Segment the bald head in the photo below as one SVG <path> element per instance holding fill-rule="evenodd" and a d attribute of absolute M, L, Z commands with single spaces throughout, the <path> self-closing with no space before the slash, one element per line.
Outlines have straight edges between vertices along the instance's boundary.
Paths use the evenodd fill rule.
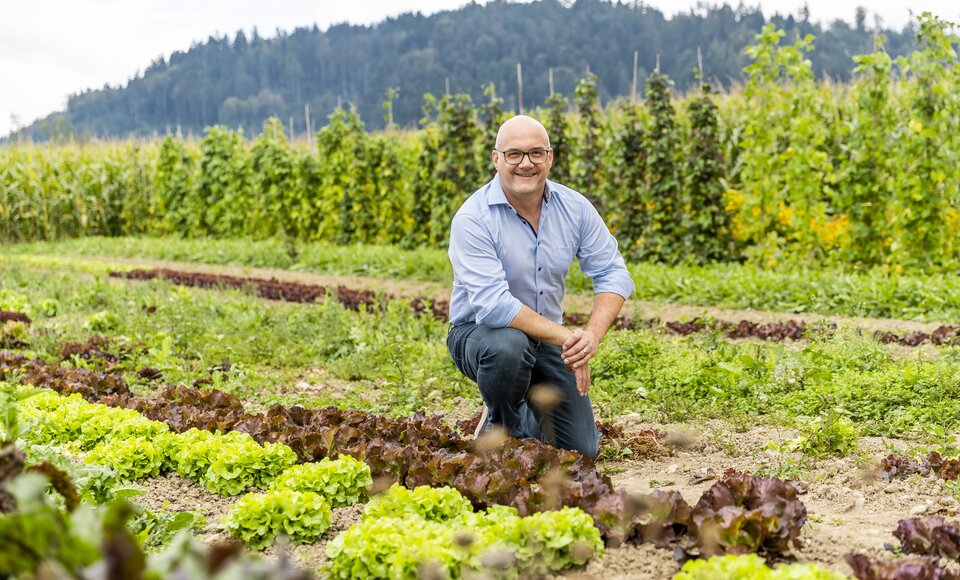
<path fill-rule="evenodd" d="M 533 118 L 525 115 L 517 115 L 504 122 L 499 128 L 496 140 L 495 148 L 503 150 L 505 146 L 509 147 L 512 141 L 525 141 L 533 139 L 542 139 L 545 143 L 548 149 L 550 146 L 549 137 L 545 128 L 540 122 Z"/>
<path fill-rule="evenodd" d="M 553 155 L 546 130 L 540 122 L 528 116 L 519 115 L 506 120 L 499 129 L 494 150 L 491 153 L 491 160 L 497 171 L 504 193 L 511 204 L 515 204 L 519 207 L 536 208 L 543 198 L 547 176 L 552 165 Z M 511 163 L 506 161 L 507 156 L 511 158 Z"/>

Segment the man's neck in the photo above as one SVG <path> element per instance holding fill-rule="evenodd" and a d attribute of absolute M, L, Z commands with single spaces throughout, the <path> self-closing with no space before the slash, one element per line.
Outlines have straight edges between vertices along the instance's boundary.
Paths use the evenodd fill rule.
<path fill-rule="evenodd" d="M 543 191 L 539 195 L 533 196 L 516 196 L 505 190 L 505 197 L 514 209 L 523 214 L 535 214 L 540 211 L 546 190 L 546 184 Z"/>

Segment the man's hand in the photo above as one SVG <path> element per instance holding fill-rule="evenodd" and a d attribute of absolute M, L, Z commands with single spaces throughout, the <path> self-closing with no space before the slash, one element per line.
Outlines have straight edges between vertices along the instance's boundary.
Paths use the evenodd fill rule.
<path fill-rule="evenodd" d="M 578 391 L 581 396 L 586 396 L 588 393 L 591 386 L 591 381 L 589 363 L 584 363 L 574 371 Z"/>
<path fill-rule="evenodd" d="M 596 353 L 599 345 L 599 341 L 596 335 L 593 331 L 588 330 L 574 329 L 568 339 L 562 345 L 562 358 L 570 370 L 576 371 L 582 367 L 587 367 L 587 363 Z M 587 374 L 587 383 L 589 387 L 589 371 Z"/>

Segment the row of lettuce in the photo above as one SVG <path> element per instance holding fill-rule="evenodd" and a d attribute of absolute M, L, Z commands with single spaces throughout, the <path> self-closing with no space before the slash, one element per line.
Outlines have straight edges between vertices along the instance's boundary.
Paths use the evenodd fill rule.
<path fill-rule="evenodd" d="M 242 495 L 223 518 L 224 528 L 256 550 L 271 546 L 281 534 L 297 544 L 319 541 L 332 522 L 332 510 L 366 500 L 372 481 L 368 466 L 348 456 L 295 465 L 296 456 L 285 444 L 258 444 L 247 434 L 234 431 L 223 434 L 194 430 L 173 434 L 166 424 L 146 419 L 134 411 L 85 402 L 78 394 L 64 397 L 51 391 L 5 385 L 6 390 L 16 389 L 15 413 L 19 414 L 21 443 L 27 450 L 53 448 L 78 462 L 108 467 L 118 480 L 140 480 L 171 471 L 205 486 L 210 492 L 233 497 L 252 487 L 267 490 Z M 605 547 L 590 515 L 571 507 L 519 517 L 516 509 L 497 505 L 478 512 L 455 488 L 422 486 L 411 490 L 395 484 L 365 505 L 360 521 L 327 542 L 327 575 L 340 578 L 411 578 L 431 574 L 454 579 L 470 572 L 484 572 L 501 578 L 540 575 L 584 564 L 602 555 Z M 727 557 L 688 563 L 677 578 L 714 578 L 719 571 L 736 572 L 726 577 L 741 577 L 740 569 L 766 574 L 771 578 L 847 578 L 811 565 L 782 566 L 774 570 L 764 566 L 760 558 Z M 38 553 L 77 559 L 74 563 L 92 564 L 98 550 L 73 536 L 70 543 L 76 553 L 57 553 L 57 548 L 37 546 Z M 13 526 L 24 526 L 24 514 L 0 514 L 0 537 Z M 12 566 L 26 563 L 0 553 L 0 573 L 25 572 Z M 173 546 L 182 552 L 204 553 L 184 537 L 177 537 Z M 154 574 L 163 569 L 154 558 Z M 83 489 L 85 499 L 96 499 Z"/>
<path fill-rule="evenodd" d="M 253 486 L 267 491 L 246 494 L 233 504 L 224 520 L 224 527 L 256 549 L 268 546 L 282 533 L 296 542 L 316 542 L 330 526 L 334 508 L 364 500 L 372 481 L 368 466 L 347 456 L 296 465 L 293 451 L 281 444 L 258 444 L 245 433 L 171 432 L 165 423 L 151 421 L 130 410 L 88 403 L 77 394 L 65 397 L 49 391 L 3 385 L 20 402 L 9 406 L 22 423 L 13 430 L 7 422 L 1 438 L 10 438 L 15 430 L 27 448 L 55 446 L 56 450 L 83 462 L 106 464 L 121 480 L 151 477 L 170 469 L 222 495 L 236 495 Z M 515 509 L 497 505 L 480 512 L 455 489 L 422 486 L 411 490 L 397 485 L 374 497 L 363 511 L 362 521 L 328 542 L 325 550 L 330 560 L 326 572 L 335 577 L 417 577 L 432 572 L 439 577 L 457 577 L 469 571 L 484 571 L 503 577 L 545 573 L 583 564 L 603 552 L 603 543 L 592 518 L 579 509 L 567 508 L 520 517 Z M 767 569 L 760 559 L 733 555 L 686 563 L 678 578 L 845 578 L 840 574 L 804 564 Z M 948 556 L 949 545 L 922 539 L 956 529 L 937 519 L 902 521 L 897 536 L 916 554 L 916 546 L 934 545 L 934 555 Z M 860 578 L 885 578 L 907 563 L 885 564 L 852 555 L 848 560 Z M 0 536 L 10 531 L 8 515 L 0 516 Z M 757 482 L 771 491 L 782 481 Z M 938 567 L 932 560 L 923 564 L 934 572 Z"/>
<path fill-rule="evenodd" d="M 78 394 L 65 397 L 47 390 L 22 399 L 17 408 L 29 428 L 23 431 L 30 445 L 55 445 L 84 462 L 111 467 L 120 480 L 138 480 L 172 472 L 202 485 L 213 493 L 232 497 L 254 487 L 268 491 L 246 493 L 232 505 L 223 522 L 227 530 L 255 549 L 269 547 L 281 534 L 297 543 L 310 543 L 319 539 L 332 523 L 332 508 L 348 506 L 365 498 L 372 481 L 368 466 L 349 456 L 296 465 L 296 456 L 287 445 L 255 442 L 249 434 L 233 431 L 224 434 L 192 429 L 183 433 L 172 433 L 166 424 L 144 418 L 134 411 L 85 402 Z M 479 512 L 455 489 L 422 487 L 411 491 L 396 484 L 367 505 L 362 521 L 330 543 L 331 573 L 338 577 L 404 577 L 432 562 L 447 572 L 499 565 L 520 572 L 556 570 L 583 563 L 602 553 L 603 543 L 591 517 L 575 507 L 519 518 L 516 509 L 500 506 Z"/>

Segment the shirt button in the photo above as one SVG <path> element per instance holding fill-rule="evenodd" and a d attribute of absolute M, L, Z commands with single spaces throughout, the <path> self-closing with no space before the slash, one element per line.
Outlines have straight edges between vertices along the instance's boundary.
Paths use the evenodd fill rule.
<path fill-rule="evenodd" d="M 538 267 L 538 271 L 541 271 L 542 269 L 542 267 Z"/>
<path fill-rule="evenodd" d="M 543 291 L 540 291 L 539 294 L 542 295 L 543 293 Z"/>

